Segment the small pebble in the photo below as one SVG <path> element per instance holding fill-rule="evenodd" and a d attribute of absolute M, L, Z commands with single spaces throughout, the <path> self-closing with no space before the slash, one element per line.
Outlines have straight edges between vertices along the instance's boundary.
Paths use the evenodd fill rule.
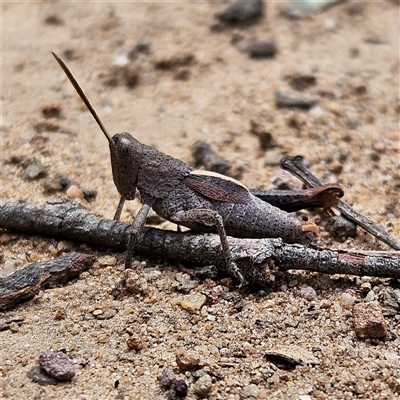
<path fill-rule="evenodd" d="M 344 292 L 346 293 L 342 293 L 339 299 L 339 303 L 342 308 L 345 309 L 352 309 L 353 306 L 355 301 L 352 295 L 348 293 Z"/>
<path fill-rule="evenodd" d="M 343 309 L 340 304 L 335 302 L 332 307 L 336 314 L 336 315 L 340 317 L 342 315 L 343 311 Z"/>
<path fill-rule="evenodd" d="M 307 17 L 332 4 L 336 3 L 341 0 L 305 0 L 301 1 L 295 0 L 291 0 L 288 6 L 283 10 L 285 15 L 286 15 L 290 18 L 303 18 Z"/>
<path fill-rule="evenodd" d="M 330 308 L 332 304 L 331 305 L 331 301 L 327 299 L 322 299 L 320 303 L 320 308 L 325 309 L 326 309 Z"/>
<path fill-rule="evenodd" d="M 57 308 L 54 315 L 54 320 L 64 320 L 66 318 L 66 314 L 64 309 L 60 308 Z"/>
<path fill-rule="evenodd" d="M 19 330 L 19 326 L 16 322 L 12 322 L 9 326 L 10 331 L 13 333 L 17 333 Z"/>
<path fill-rule="evenodd" d="M 165 57 L 162 57 L 155 61 L 155 68 L 163 70 L 176 70 L 181 67 L 186 66 L 190 66 L 193 62 L 195 58 L 193 53 L 189 52 L 182 52 L 177 54 L 173 54 Z"/>
<path fill-rule="evenodd" d="M 96 318 L 102 320 L 110 319 L 114 317 L 117 313 L 117 310 L 113 308 L 109 308 L 100 314 L 96 315 Z"/>
<path fill-rule="evenodd" d="M 316 300 L 317 298 L 317 294 L 315 290 L 311 287 L 309 286 L 307 287 L 302 287 L 299 291 L 299 295 L 305 299 L 309 301 Z"/>
<path fill-rule="evenodd" d="M 383 289 L 379 296 L 382 306 L 383 310 L 383 314 L 387 316 L 394 316 L 399 313 L 400 309 L 400 290 L 391 288 L 392 287 L 388 287 Z"/>
<path fill-rule="evenodd" d="M 367 294 L 365 298 L 365 301 L 370 302 L 374 300 L 375 300 L 375 294 L 373 290 L 370 290 Z"/>
<path fill-rule="evenodd" d="M 300 346 L 294 345 L 289 345 L 285 346 L 280 346 L 274 349 L 266 350 L 265 354 L 267 360 L 274 364 L 285 364 L 293 366 L 298 365 L 306 365 L 308 364 L 315 365 L 320 363 L 319 358 L 315 357 L 313 353 L 304 348 Z"/>
<path fill-rule="evenodd" d="M 276 45 L 274 41 L 259 41 L 261 42 L 256 42 L 252 44 L 248 47 L 248 52 L 251 58 L 272 58 L 276 55 L 277 51 L 277 49 Z"/>
<path fill-rule="evenodd" d="M 371 292 L 372 286 L 370 282 L 363 282 L 361 285 L 361 289 L 364 293 L 368 293 L 370 290 Z"/>
<path fill-rule="evenodd" d="M 358 303 L 354 305 L 353 310 L 353 322 L 355 331 L 357 335 L 361 338 L 367 338 L 374 339 L 381 338 L 387 335 L 387 325 L 382 313 L 381 307 L 377 301 L 374 301 L 366 303 Z"/>
<path fill-rule="evenodd" d="M 239 392 L 240 399 L 255 399 L 257 398 L 259 393 L 259 389 L 257 385 L 253 384 L 251 384 L 246 386 Z"/>
<path fill-rule="evenodd" d="M 45 118 L 60 118 L 61 114 L 61 110 L 60 106 L 52 105 L 46 105 L 41 108 L 42 114 L 44 117 Z"/>
<path fill-rule="evenodd" d="M 44 168 L 40 162 L 34 159 L 33 160 L 29 160 L 24 166 L 24 170 L 23 177 L 25 180 L 30 181 L 42 178 L 46 175 L 45 169 Z"/>
<path fill-rule="evenodd" d="M 175 392 L 178 397 L 186 397 L 189 389 L 187 383 L 182 379 L 178 379 L 174 381 L 173 387 Z"/>
<path fill-rule="evenodd" d="M 151 45 L 150 43 L 144 42 L 139 42 L 141 43 L 137 43 L 135 47 L 135 50 L 140 53 L 148 54 L 150 53 Z"/>
<path fill-rule="evenodd" d="M 375 151 L 379 153 L 385 153 L 386 149 L 386 147 L 385 143 L 381 142 L 374 142 L 372 146 L 374 151 Z"/>
<path fill-rule="evenodd" d="M 267 379 L 273 376 L 276 370 L 276 368 L 274 365 L 275 369 L 271 367 L 265 368 L 261 370 L 262 375 L 264 379 Z"/>
<path fill-rule="evenodd" d="M 4 266 L 2 272 L 2 277 L 5 278 L 11 275 L 15 272 L 17 268 L 17 264 L 15 260 L 9 259 L 7 259 L 4 264 Z"/>
<path fill-rule="evenodd" d="M 315 76 L 310 74 L 306 74 L 295 71 L 291 71 L 285 75 L 285 79 L 287 80 L 289 85 L 294 89 L 298 91 L 302 91 L 307 89 L 312 86 L 314 86 L 317 84 L 317 80 Z"/>
<path fill-rule="evenodd" d="M 156 280 L 163 274 L 158 270 L 155 269 L 145 273 L 145 279 L 149 282 L 151 282 Z"/>
<path fill-rule="evenodd" d="M 189 311 L 195 312 L 199 311 L 201 307 L 205 304 L 206 300 L 206 296 L 200 293 L 195 293 L 188 295 L 184 296 L 180 303 L 182 308 L 183 308 Z"/>
<path fill-rule="evenodd" d="M 204 370 L 200 369 L 197 370 L 192 373 L 192 377 L 196 380 L 203 376 L 203 375 L 207 373 Z"/>
<path fill-rule="evenodd" d="M 206 373 L 200 377 L 193 385 L 193 390 L 196 395 L 201 398 L 204 398 L 209 396 L 212 390 L 212 380 L 211 376 Z"/>
<path fill-rule="evenodd" d="M 98 261 L 101 266 L 114 266 L 117 264 L 117 260 L 116 258 L 112 256 L 107 255 L 99 258 L 98 257 Z"/>
<path fill-rule="evenodd" d="M 215 13 L 215 17 L 224 22 L 232 24 L 248 23 L 256 20 L 263 15 L 264 7 L 263 0 L 237 0 L 237 1 L 229 5 L 222 11 L 216 14 Z"/>
<path fill-rule="evenodd" d="M 175 375 L 172 370 L 168 368 L 164 368 L 160 375 L 158 377 L 159 383 L 160 381 L 160 386 L 164 389 L 169 389 L 172 385 L 176 379 Z"/>
<path fill-rule="evenodd" d="M 40 365 L 46 372 L 46 373 L 60 381 L 69 381 L 74 377 L 75 373 L 75 369 L 72 361 L 67 354 L 62 352 L 52 351 L 44 351 L 40 353 L 39 360 Z"/>
<path fill-rule="evenodd" d="M 226 357 L 230 355 L 231 353 L 230 349 L 226 347 L 224 347 L 220 349 L 219 352 L 222 357 Z"/>
<path fill-rule="evenodd" d="M 84 198 L 84 194 L 82 190 L 78 186 L 73 184 L 67 189 L 66 193 L 69 198 L 80 198 L 80 199 Z"/>
<path fill-rule="evenodd" d="M 12 240 L 16 239 L 17 236 L 16 235 L 12 235 L 8 233 L 4 233 L 0 235 L 0 243 L 4 245 L 6 245 L 12 241 Z"/>
<path fill-rule="evenodd" d="M 284 170 L 280 169 L 279 169 L 275 175 L 271 178 L 271 182 L 274 186 L 277 189 L 286 190 L 301 189 L 302 187 L 302 182 L 290 173 Z"/>
<path fill-rule="evenodd" d="M 334 237 L 340 238 L 357 237 L 357 225 L 351 221 L 340 215 L 336 215 L 338 216 L 333 216 L 329 218 L 326 228 L 330 233 Z"/>
<path fill-rule="evenodd" d="M 127 55 L 125 54 L 119 54 L 115 56 L 113 60 L 112 65 L 120 67 L 124 67 L 129 64 L 130 61 Z"/>
<path fill-rule="evenodd" d="M 104 334 L 102 335 L 101 335 L 97 338 L 97 342 L 101 344 L 107 343 L 108 341 L 108 336 Z"/>
<path fill-rule="evenodd" d="M 200 360 L 200 356 L 196 351 L 192 350 L 189 350 L 181 349 L 176 352 L 176 362 L 178 366 L 181 370 L 187 370 L 191 369 L 195 367 L 199 364 Z"/>
<path fill-rule="evenodd" d="M 399 379 L 395 379 L 392 390 L 393 390 L 393 393 L 400 394 L 400 379 L 398 378 Z"/>
<path fill-rule="evenodd" d="M 143 339 L 138 336 L 130 336 L 127 340 L 126 342 L 129 349 L 129 350 L 133 350 L 138 351 L 142 350 L 144 346 L 144 342 Z"/>
<path fill-rule="evenodd" d="M 50 25 L 55 25 L 55 26 L 59 25 L 63 25 L 64 23 L 64 21 L 59 15 L 55 14 L 50 14 L 52 15 L 48 15 L 44 20 L 44 23 Z"/>
<path fill-rule="evenodd" d="M 297 96 L 278 90 L 275 94 L 275 102 L 277 107 L 287 107 L 292 108 L 309 109 L 317 103 L 316 99 L 308 96 L 299 97 L 297 94 Z"/>
<path fill-rule="evenodd" d="M 134 270 L 128 269 L 129 270 L 125 270 L 124 280 L 123 281 L 123 285 L 126 289 L 128 292 L 136 294 L 146 295 L 149 291 L 149 286 L 148 282 L 145 277 L 142 276 L 138 274 Z"/>

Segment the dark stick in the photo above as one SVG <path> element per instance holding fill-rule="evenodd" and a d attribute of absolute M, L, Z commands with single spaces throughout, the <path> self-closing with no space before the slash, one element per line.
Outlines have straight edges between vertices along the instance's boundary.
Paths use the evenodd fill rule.
<path fill-rule="evenodd" d="M 326 210 L 338 204 L 339 198 L 344 195 L 342 188 L 336 184 L 326 184 L 315 188 L 286 190 L 276 190 L 250 189 L 250 192 L 261 199 L 279 208 L 288 212 L 296 211 L 307 208 L 324 207 Z"/>
<path fill-rule="evenodd" d="M 216 172 L 222 174 L 226 174 L 231 167 L 231 165 L 226 161 L 215 151 L 211 147 L 208 143 L 204 141 L 198 140 L 193 145 L 191 149 L 192 155 L 194 159 L 195 163 L 195 167 L 204 166 L 205 170 Z"/>
<path fill-rule="evenodd" d="M 0 311 L 13 307 L 16 303 L 33 297 L 42 289 L 56 286 L 59 283 L 78 276 L 83 271 L 91 267 L 95 259 L 93 255 L 77 253 L 70 253 L 70 254 L 51 260 L 43 262 L 34 263 L 22 269 L 3 279 L 0 286 Z"/>
<path fill-rule="evenodd" d="M 331 274 L 342 274 L 363 275 L 400 278 L 400 252 L 364 252 L 332 250 L 285 243 L 280 239 L 241 239 L 228 237 L 232 258 L 248 283 L 264 286 L 272 283 L 277 272 L 292 269 L 302 269 Z M 7 202 L 0 204 L 0 228 L 21 232 L 46 235 L 71 240 L 88 242 L 121 250 L 125 250 L 128 242 L 130 226 L 122 222 L 100 218 L 91 214 L 82 206 L 73 202 L 57 202 L 38 205 Z M 138 237 L 137 250 L 143 253 L 190 262 L 199 265 L 213 265 L 226 271 L 225 257 L 221 251 L 221 243 L 218 235 L 185 233 L 161 230 L 153 228 L 144 228 Z"/>
<path fill-rule="evenodd" d="M 400 250 L 400 241 L 393 237 L 382 228 L 378 226 L 366 217 L 356 211 L 349 205 L 343 201 L 340 200 L 338 204 L 334 207 L 338 210 L 347 218 L 357 224 L 369 233 L 389 246 L 396 250 Z M 281 161 L 281 167 L 294 175 L 309 187 L 316 187 L 322 185 L 321 181 L 312 174 L 304 164 L 302 155 L 293 157 L 289 156 L 284 156 Z"/>

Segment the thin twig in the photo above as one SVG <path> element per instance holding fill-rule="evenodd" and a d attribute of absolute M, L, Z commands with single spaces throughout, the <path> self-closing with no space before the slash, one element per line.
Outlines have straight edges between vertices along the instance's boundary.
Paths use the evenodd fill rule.
<path fill-rule="evenodd" d="M 350 205 L 340 200 L 338 204 L 334 207 L 343 215 L 377 238 L 389 246 L 396 250 L 400 250 L 400 241 L 392 236 L 382 228 L 378 226 L 372 221 L 363 215 L 354 210 Z M 281 167 L 294 175 L 309 187 L 316 187 L 322 184 L 320 180 L 314 176 L 308 168 L 304 164 L 302 156 L 291 157 L 290 155 L 282 158 L 281 163 Z"/>
<path fill-rule="evenodd" d="M 345 251 L 286 244 L 280 239 L 241 239 L 229 237 L 228 242 L 230 247 L 232 258 L 245 278 L 249 283 L 263 286 L 273 283 L 276 273 L 292 269 L 302 269 L 331 274 L 348 274 L 400 278 L 400 252 L 375 252 Z M 0 204 L 0 228 L 21 232 L 46 235 L 64 239 L 87 242 L 120 250 L 126 250 L 130 226 L 122 222 L 101 218 L 89 213 L 84 207 L 74 202 L 59 201 L 40 205 L 26 204 L 9 202 Z M 197 265 L 215 265 L 224 271 L 226 267 L 218 235 L 185 233 L 162 230 L 154 228 L 145 228 L 140 235 L 137 247 L 139 252 L 193 263 Z"/>

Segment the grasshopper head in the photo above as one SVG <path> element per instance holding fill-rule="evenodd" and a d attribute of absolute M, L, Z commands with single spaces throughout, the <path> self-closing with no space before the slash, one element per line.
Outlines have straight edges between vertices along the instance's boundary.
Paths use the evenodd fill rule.
<path fill-rule="evenodd" d="M 141 143 L 134 138 L 131 134 L 125 132 L 114 135 L 109 142 L 113 177 L 113 179 L 118 191 L 125 199 L 130 200 L 134 199 L 136 190 L 139 170 L 142 159 L 143 147 Z"/>

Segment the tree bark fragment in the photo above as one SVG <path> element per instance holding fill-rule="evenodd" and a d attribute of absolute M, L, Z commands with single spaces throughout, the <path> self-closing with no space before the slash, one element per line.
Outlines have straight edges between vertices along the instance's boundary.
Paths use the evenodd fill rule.
<path fill-rule="evenodd" d="M 96 259 L 93 255 L 77 253 L 71 253 L 64 256 L 47 261 L 30 264 L 26 267 L 17 271 L 11 275 L 3 279 L 0 285 L 0 311 L 13 307 L 19 302 L 34 297 L 41 289 L 53 287 L 60 283 L 78 276 L 83 271 L 89 268 Z"/>

